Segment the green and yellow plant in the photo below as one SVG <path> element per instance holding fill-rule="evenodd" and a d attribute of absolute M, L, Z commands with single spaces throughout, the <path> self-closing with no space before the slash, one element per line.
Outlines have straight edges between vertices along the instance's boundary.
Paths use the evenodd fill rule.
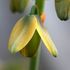
<path fill-rule="evenodd" d="M 70 17 L 70 0 L 55 0 L 55 6 L 58 17 L 62 20 L 68 20 Z"/>
<path fill-rule="evenodd" d="M 12 31 L 9 39 L 8 48 L 11 53 L 15 53 L 20 52 L 20 54 L 24 55 L 22 56 L 30 57 L 31 59 L 30 70 L 38 70 L 39 61 L 40 55 L 40 51 L 41 47 L 39 46 L 40 42 L 40 40 L 42 40 L 49 52 L 55 57 L 59 54 L 57 54 L 57 49 L 56 49 L 54 44 L 52 40 L 49 35 L 49 34 L 45 28 L 44 29 L 44 24 L 43 24 L 45 20 L 46 17 L 43 11 L 44 7 L 45 0 L 35 0 L 35 5 L 32 6 L 30 14 L 25 16 L 24 18 L 24 16 L 17 21 Z M 23 12 L 23 11 L 27 4 L 29 0 L 12 0 L 11 3 L 12 1 L 11 6 L 11 10 L 14 12 Z"/>

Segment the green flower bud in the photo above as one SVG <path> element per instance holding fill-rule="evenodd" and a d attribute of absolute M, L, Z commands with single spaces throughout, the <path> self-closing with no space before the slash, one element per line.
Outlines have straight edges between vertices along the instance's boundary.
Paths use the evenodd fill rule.
<path fill-rule="evenodd" d="M 30 0 L 11 0 L 11 4 L 10 5 L 12 13 L 13 12 L 23 12 L 25 9 L 29 1 Z"/>

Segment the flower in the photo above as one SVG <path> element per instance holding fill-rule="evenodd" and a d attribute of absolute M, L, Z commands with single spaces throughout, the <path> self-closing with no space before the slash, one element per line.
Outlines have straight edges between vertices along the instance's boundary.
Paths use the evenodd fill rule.
<path fill-rule="evenodd" d="M 10 6 L 11 10 L 13 13 L 17 12 L 21 13 L 24 12 L 25 9 L 29 2 L 29 0 L 11 0 Z"/>
<path fill-rule="evenodd" d="M 18 21 L 15 25 L 11 33 L 9 41 L 8 47 L 11 53 L 15 53 L 19 52 L 25 56 L 30 56 L 30 57 L 34 55 L 35 54 L 37 50 L 39 45 L 40 39 L 41 38 L 46 47 L 51 54 L 56 57 L 57 55 L 57 48 L 56 50 L 55 46 L 48 33 L 42 24 L 42 23 L 39 17 L 35 15 L 28 15 L 24 17 L 19 20 Z"/>
<path fill-rule="evenodd" d="M 68 20 L 70 16 L 70 0 L 55 0 L 55 6 L 58 17 L 62 20 Z"/>

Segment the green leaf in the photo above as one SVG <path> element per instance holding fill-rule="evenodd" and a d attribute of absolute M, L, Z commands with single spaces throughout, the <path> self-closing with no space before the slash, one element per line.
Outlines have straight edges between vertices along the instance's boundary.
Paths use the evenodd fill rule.
<path fill-rule="evenodd" d="M 68 20 L 70 16 L 70 0 L 55 0 L 55 6 L 58 17 L 62 20 Z"/>

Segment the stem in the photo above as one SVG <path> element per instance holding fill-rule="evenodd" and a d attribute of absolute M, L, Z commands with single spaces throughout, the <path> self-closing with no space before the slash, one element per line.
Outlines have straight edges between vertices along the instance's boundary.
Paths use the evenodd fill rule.
<path fill-rule="evenodd" d="M 35 57 L 31 58 L 30 65 L 30 69 L 28 70 L 39 70 L 39 63 L 41 50 L 41 46 L 39 46 L 38 50 Z M 36 0 L 35 5 L 37 5 L 39 13 L 37 13 L 35 9 L 34 14 L 36 14 L 40 16 L 41 16 L 42 13 L 44 8 L 44 4 L 45 0 Z M 32 14 L 33 14 L 33 13 L 32 12 Z"/>
<path fill-rule="evenodd" d="M 40 57 L 41 47 L 39 47 L 37 53 L 35 54 L 37 55 L 32 58 L 31 57 L 30 68 L 29 70 L 39 70 L 39 61 Z"/>
<path fill-rule="evenodd" d="M 35 4 L 37 5 L 39 11 L 39 15 L 40 17 L 44 9 L 44 6 L 45 0 L 36 0 Z"/>

